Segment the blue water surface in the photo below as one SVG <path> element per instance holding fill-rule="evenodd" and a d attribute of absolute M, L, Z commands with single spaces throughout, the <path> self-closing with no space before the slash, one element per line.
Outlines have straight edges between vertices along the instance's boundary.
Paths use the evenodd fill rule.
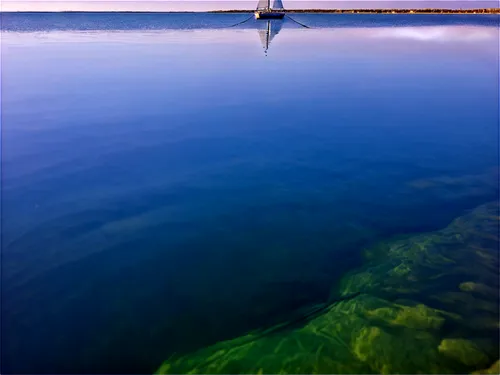
<path fill-rule="evenodd" d="M 440 229 L 461 213 L 498 197 L 499 40 L 498 16 L 410 15 L 291 15 L 308 29 L 288 19 L 273 22 L 271 35 L 266 35 L 267 23 L 253 20 L 227 28 L 250 17 L 246 14 L 2 13 L 2 373 L 146 373 L 154 371 L 170 354 L 192 350 L 280 320 L 299 308 L 328 299 L 342 275 L 362 262 L 360 254 L 366 246 L 393 236 Z"/>

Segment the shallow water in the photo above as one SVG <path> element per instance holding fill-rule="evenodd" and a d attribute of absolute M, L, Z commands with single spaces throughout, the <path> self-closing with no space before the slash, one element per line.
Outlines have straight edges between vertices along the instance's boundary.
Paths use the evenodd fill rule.
<path fill-rule="evenodd" d="M 193 353 L 172 356 L 159 368 L 158 373 L 177 374 L 181 373 L 220 374 L 232 373 L 345 374 L 407 374 L 436 373 L 440 374 L 465 373 L 496 374 L 500 371 L 499 348 L 498 295 L 499 243 L 499 201 L 481 206 L 454 221 L 444 230 L 410 236 L 403 239 L 386 241 L 366 250 L 365 255 L 366 264 L 344 276 L 337 297 L 266 330 L 257 330 L 232 340 L 223 341 Z"/>
<path fill-rule="evenodd" d="M 310 30 L 289 20 L 272 24 L 271 45 L 264 51 L 266 24 L 252 20 L 227 29 L 249 17 L 243 14 L 2 14 L 2 373 L 153 373 L 173 352 L 184 353 L 282 321 L 338 292 L 338 283 L 347 272 L 364 265 L 363 249 L 383 239 L 445 228 L 456 216 L 498 197 L 498 69 L 498 16 L 292 15 Z"/>

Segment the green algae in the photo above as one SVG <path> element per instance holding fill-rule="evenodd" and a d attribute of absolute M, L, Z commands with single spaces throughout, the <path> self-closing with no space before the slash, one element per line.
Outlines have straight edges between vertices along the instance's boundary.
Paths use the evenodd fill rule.
<path fill-rule="evenodd" d="M 488 368 L 473 372 L 472 374 L 476 375 L 485 374 L 500 374 L 500 360 L 497 360 L 495 363 Z"/>
<path fill-rule="evenodd" d="M 467 366 L 481 366 L 487 364 L 489 361 L 488 356 L 484 354 L 476 344 L 470 341 L 463 339 L 443 339 L 438 348 L 439 352 L 456 360 L 462 363 Z"/>
<path fill-rule="evenodd" d="M 486 295 L 493 295 L 499 291 L 486 285 L 480 283 L 470 282 L 464 282 L 459 285 L 459 289 L 463 291 L 477 292 L 478 293 Z"/>
<path fill-rule="evenodd" d="M 189 370 L 195 373 L 256 373 L 261 370 L 265 373 L 347 373 L 404 373 L 410 364 L 421 372 L 425 372 L 429 362 L 436 362 L 438 355 L 437 347 L 440 342 L 424 332 L 415 334 L 405 326 L 382 327 L 377 323 L 380 317 L 372 318 L 369 312 L 375 310 L 379 306 L 391 306 L 390 302 L 367 295 L 361 295 L 352 300 L 333 306 L 331 310 L 300 329 L 278 335 L 272 335 L 242 346 L 233 341 L 223 343 L 227 348 L 235 348 L 231 351 L 205 349 L 195 354 L 170 363 L 170 367 L 163 366 L 159 373 L 185 373 L 185 365 L 197 364 Z M 411 356 L 415 352 L 419 352 L 419 356 Z M 402 308 L 395 306 L 396 311 Z"/>
<path fill-rule="evenodd" d="M 377 245 L 375 249 L 365 251 L 367 262 L 365 266 L 346 275 L 331 295 L 347 296 L 356 293 L 355 297 L 339 301 L 297 326 L 284 325 L 285 329 L 269 330 L 262 334 L 250 334 L 168 360 L 157 371 L 162 374 L 197 373 L 265 373 L 298 374 L 302 373 L 325 374 L 377 373 L 382 374 L 407 373 L 492 373 L 499 365 L 488 366 L 498 358 L 498 203 L 484 205 L 455 220 L 446 228 L 437 232 L 413 236 Z"/>
<path fill-rule="evenodd" d="M 394 305 L 390 308 L 384 307 L 369 312 L 369 314 L 387 322 L 392 325 L 398 325 L 416 329 L 437 329 L 441 327 L 445 320 L 445 317 L 440 314 L 439 312 L 422 304 L 418 304 L 416 307 Z"/>

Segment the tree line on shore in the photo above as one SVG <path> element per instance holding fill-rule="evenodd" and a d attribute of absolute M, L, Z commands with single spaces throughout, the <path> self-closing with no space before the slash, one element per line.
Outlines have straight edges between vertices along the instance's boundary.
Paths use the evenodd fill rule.
<path fill-rule="evenodd" d="M 426 14 L 430 13 L 443 14 L 500 14 L 500 8 L 469 9 L 437 9 L 430 8 L 426 9 L 299 9 L 285 10 L 286 12 L 293 13 L 380 13 L 387 14 L 385 13 L 394 14 Z M 244 13 L 253 12 L 253 10 L 222 10 L 218 11 L 212 11 L 218 13 Z"/>

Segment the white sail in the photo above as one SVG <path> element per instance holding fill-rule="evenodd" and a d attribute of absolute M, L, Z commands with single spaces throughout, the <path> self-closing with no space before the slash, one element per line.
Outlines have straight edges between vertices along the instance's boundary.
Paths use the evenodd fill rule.
<path fill-rule="evenodd" d="M 272 6 L 273 10 L 279 10 L 283 9 L 283 4 L 282 0 L 274 0 Z"/>
<path fill-rule="evenodd" d="M 268 9 L 270 6 L 270 0 L 260 0 L 258 1 L 257 10 L 264 9 Z"/>

